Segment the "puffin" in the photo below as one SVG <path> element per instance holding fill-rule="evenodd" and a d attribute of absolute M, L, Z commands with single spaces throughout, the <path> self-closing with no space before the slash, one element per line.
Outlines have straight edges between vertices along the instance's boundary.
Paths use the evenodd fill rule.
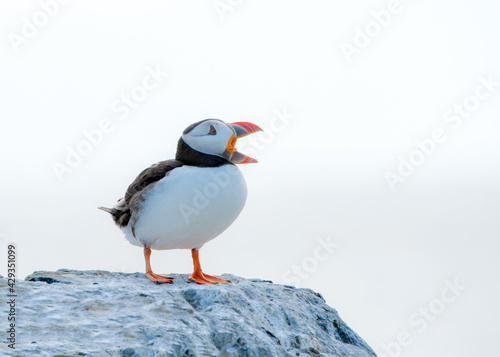
<path fill-rule="evenodd" d="M 245 204 L 247 196 L 247 186 L 242 173 L 236 165 L 243 164 L 257 163 L 257 160 L 239 152 L 235 146 L 238 139 L 263 130 L 259 126 L 248 122 L 226 123 L 219 119 L 206 119 L 190 125 L 183 132 L 178 142 L 175 159 L 158 162 L 142 171 L 126 190 L 124 197 L 120 198 L 113 208 L 97 207 L 109 214 L 131 244 L 143 248 L 146 268 L 145 275 L 156 284 L 173 283 L 175 278 L 156 274 L 152 270 L 150 260 L 151 250 L 191 249 L 194 269 L 188 280 L 199 284 L 224 284 L 230 281 L 206 274 L 202 270 L 199 258 L 199 251 L 203 245 L 221 234 L 237 219 Z"/>

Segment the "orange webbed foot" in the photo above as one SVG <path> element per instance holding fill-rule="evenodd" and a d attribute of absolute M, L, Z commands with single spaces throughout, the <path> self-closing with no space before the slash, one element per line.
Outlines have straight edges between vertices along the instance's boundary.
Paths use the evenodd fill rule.
<path fill-rule="evenodd" d="M 201 285 L 206 284 L 223 284 L 230 283 L 230 281 L 206 274 L 200 271 L 199 271 L 192 273 L 189 279 L 189 280 Z"/>
<path fill-rule="evenodd" d="M 170 277 L 164 276 L 159 275 L 152 272 L 148 272 L 147 271 L 146 276 L 155 283 L 158 284 L 168 283 L 171 284 L 173 283 L 175 279 Z"/>
<path fill-rule="evenodd" d="M 199 249 L 192 249 L 192 255 L 194 268 L 194 272 L 190 275 L 189 280 L 201 285 L 206 284 L 223 284 L 230 283 L 230 281 L 206 274 L 202 272 L 201 266 L 199 260 Z"/>
<path fill-rule="evenodd" d="M 144 250 L 144 254 L 146 266 L 146 276 L 152 281 L 157 284 L 161 284 L 166 283 L 172 284 L 174 282 L 174 278 L 166 277 L 168 276 L 163 276 L 153 273 L 152 268 L 151 270 L 150 260 L 151 250 L 149 247 L 145 247 Z"/>

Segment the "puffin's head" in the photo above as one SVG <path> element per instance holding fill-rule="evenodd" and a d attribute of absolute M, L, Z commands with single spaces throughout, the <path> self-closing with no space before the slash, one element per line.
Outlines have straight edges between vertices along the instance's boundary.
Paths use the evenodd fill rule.
<path fill-rule="evenodd" d="M 235 146 L 237 139 L 262 130 L 259 126 L 251 123 L 245 122 L 226 123 L 218 119 L 206 119 L 191 125 L 185 129 L 181 138 L 191 149 L 204 154 L 213 155 L 220 157 L 234 164 L 257 163 L 257 160 L 238 152 Z"/>

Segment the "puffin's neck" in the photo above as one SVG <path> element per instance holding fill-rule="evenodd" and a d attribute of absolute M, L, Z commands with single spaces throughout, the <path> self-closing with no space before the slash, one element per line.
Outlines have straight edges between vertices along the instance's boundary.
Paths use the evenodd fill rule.
<path fill-rule="evenodd" d="M 204 154 L 193 149 L 188 145 L 185 142 L 181 137 L 178 142 L 177 150 L 176 155 L 176 160 L 180 161 L 186 165 L 190 166 L 207 167 L 218 167 L 229 164 L 231 165 L 233 164 L 225 159 L 215 155 Z"/>

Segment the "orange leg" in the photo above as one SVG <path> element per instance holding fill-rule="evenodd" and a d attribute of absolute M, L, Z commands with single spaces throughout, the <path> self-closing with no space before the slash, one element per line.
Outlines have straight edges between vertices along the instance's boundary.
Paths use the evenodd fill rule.
<path fill-rule="evenodd" d="M 199 251 L 196 249 L 192 249 L 192 254 L 194 269 L 194 271 L 188 279 L 199 284 L 211 284 L 220 283 L 218 284 L 230 283 L 230 281 L 223 279 L 218 278 L 204 273 L 203 274 L 199 260 Z"/>
<path fill-rule="evenodd" d="M 150 261 L 151 249 L 147 247 L 144 248 L 144 253 L 146 265 L 146 276 L 151 280 L 157 284 L 167 283 L 171 283 L 170 284 L 174 282 L 174 278 L 163 276 L 153 273 L 151 268 Z"/>

